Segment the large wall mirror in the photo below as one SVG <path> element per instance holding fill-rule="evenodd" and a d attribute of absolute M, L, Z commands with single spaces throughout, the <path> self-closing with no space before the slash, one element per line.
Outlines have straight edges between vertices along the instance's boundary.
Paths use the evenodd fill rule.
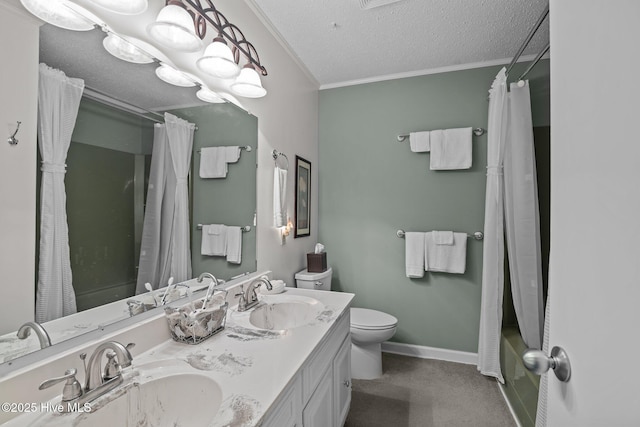
<path fill-rule="evenodd" d="M 210 104 L 201 101 L 194 95 L 199 88 L 179 88 L 163 82 L 154 75 L 157 64 L 131 64 L 112 57 L 101 47 L 105 34 L 99 29 L 83 32 L 74 32 L 43 24 L 40 31 L 40 62 L 61 70 L 69 77 L 84 79 L 86 86 L 67 157 L 66 189 L 70 255 L 78 313 L 45 323 L 53 344 L 133 315 L 126 301 L 140 297 L 141 288 L 138 273 L 146 198 L 152 159 L 155 122 L 162 121 L 162 112 L 168 112 L 197 125 L 194 137 L 189 188 L 192 269 L 194 277 L 208 271 L 218 278 L 227 280 L 256 270 L 256 198 L 257 118 L 230 103 Z M 206 231 L 210 225 L 243 226 L 240 260 L 230 262 L 225 256 L 202 255 L 203 225 Z M 229 163 L 226 178 L 201 178 L 199 172 L 202 149 L 221 146 L 242 146 L 237 162 Z M 15 331 L 0 331 L 0 363 L 6 362 L 40 348 L 36 333 L 20 341 Z M 152 283 L 153 289 L 164 287 L 167 283 Z M 38 259 L 33 267 L 38 271 Z"/>

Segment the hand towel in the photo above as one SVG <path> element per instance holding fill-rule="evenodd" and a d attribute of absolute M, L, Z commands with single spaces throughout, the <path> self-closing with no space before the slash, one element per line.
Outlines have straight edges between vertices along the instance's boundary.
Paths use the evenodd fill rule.
<path fill-rule="evenodd" d="M 454 238 L 453 231 L 432 231 L 433 235 L 433 238 L 436 245 L 453 245 L 454 243 Z"/>
<path fill-rule="evenodd" d="M 227 231 L 226 261 L 230 263 L 241 264 L 242 242 L 242 231 L 240 227 L 234 226 L 227 226 Z"/>
<path fill-rule="evenodd" d="M 420 278 L 424 276 L 425 268 L 425 233 L 421 232 L 405 232 L 405 260 L 406 276 L 410 278 Z"/>
<path fill-rule="evenodd" d="M 209 225 L 203 225 L 202 231 L 201 254 L 209 256 L 225 256 L 227 248 L 227 227 L 220 224 L 211 224 Z"/>
<path fill-rule="evenodd" d="M 430 131 L 423 131 L 421 132 L 413 132 L 409 134 L 410 148 L 412 152 L 430 152 Z"/>
<path fill-rule="evenodd" d="M 227 174 L 227 164 L 226 160 L 227 156 L 226 151 L 226 147 L 205 147 L 201 149 L 199 176 L 202 178 L 225 178 Z"/>
<path fill-rule="evenodd" d="M 465 273 L 466 265 L 466 251 L 467 237 L 466 233 L 453 233 L 454 237 L 454 245 L 436 245 L 432 231 L 425 234 L 425 271 L 443 272 L 461 274 Z"/>
<path fill-rule="evenodd" d="M 431 147 L 430 170 L 436 170 L 469 169 L 472 164 L 472 127 L 467 128 L 463 128 L 431 131 L 430 135 Z"/>
<path fill-rule="evenodd" d="M 274 207 L 274 227 L 282 227 L 286 226 L 287 222 L 286 199 L 286 192 L 287 170 L 275 167 L 274 172 L 273 209 Z"/>

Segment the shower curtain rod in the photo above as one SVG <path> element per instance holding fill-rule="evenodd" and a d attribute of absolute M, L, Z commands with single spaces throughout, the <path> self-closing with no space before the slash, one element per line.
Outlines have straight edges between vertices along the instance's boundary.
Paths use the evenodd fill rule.
<path fill-rule="evenodd" d="M 87 98 L 111 107 L 157 123 L 164 124 L 164 118 L 161 114 L 151 111 L 142 108 L 120 100 L 93 88 L 86 86 L 82 95 Z M 156 120 L 156 118 L 147 116 L 148 115 L 157 116 L 161 118 Z"/>
<path fill-rule="evenodd" d="M 538 19 L 536 23 L 529 33 L 514 57 L 508 66 L 506 72 L 507 77 L 511 70 L 526 48 L 541 25 L 548 15 L 549 13 L 549 6 L 548 4 Z"/>
<path fill-rule="evenodd" d="M 550 48 L 550 44 L 548 43 L 544 49 L 540 52 L 530 64 L 528 67 L 519 78 L 518 81 L 523 80 L 526 76 L 535 66 L 544 55 L 548 52 Z"/>

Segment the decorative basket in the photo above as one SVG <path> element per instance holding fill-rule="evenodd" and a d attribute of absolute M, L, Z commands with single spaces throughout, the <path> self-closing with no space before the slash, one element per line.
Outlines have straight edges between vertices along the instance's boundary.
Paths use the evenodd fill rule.
<path fill-rule="evenodd" d="M 171 336 L 175 341 L 190 344 L 198 344 L 224 329 L 226 322 L 226 317 L 228 304 L 225 300 L 224 294 L 213 295 L 203 310 L 204 298 L 193 301 L 178 307 L 165 307 L 164 310 Z"/>

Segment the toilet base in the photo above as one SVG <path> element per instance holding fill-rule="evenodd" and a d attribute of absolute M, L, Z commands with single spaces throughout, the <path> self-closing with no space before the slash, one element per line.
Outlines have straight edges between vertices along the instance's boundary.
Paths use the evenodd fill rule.
<path fill-rule="evenodd" d="M 382 376 L 381 343 L 363 344 L 358 343 L 358 344 L 352 342 L 351 353 L 351 373 L 353 379 L 375 379 Z"/>

